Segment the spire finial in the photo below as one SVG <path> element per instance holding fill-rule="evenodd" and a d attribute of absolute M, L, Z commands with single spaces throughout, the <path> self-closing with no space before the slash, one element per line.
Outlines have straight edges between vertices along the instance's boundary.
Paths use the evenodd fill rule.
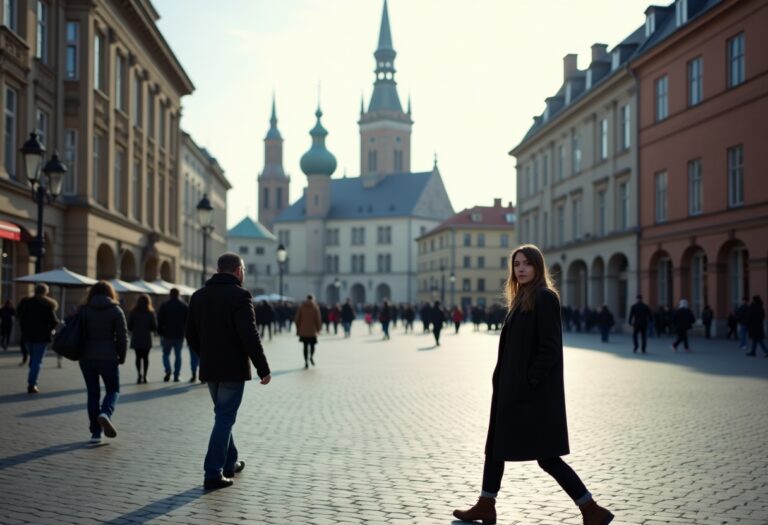
<path fill-rule="evenodd" d="M 408 95 L 407 110 L 407 114 L 410 115 L 412 111 L 411 110 L 411 96 L 410 91 Z"/>
<path fill-rule="evenodd" d="M 273 125 L 275 125 L 277 121 L 276 112 L 276 101 L 275 92 L 273 88 L 272 101 L 271 117 L 270 120 Z"/>
<path fill-rule="evenodd" d="M 361 90 L 360 112 L 360 115 L 362 115 L 365 113 L 364 106 L 364 94 Z"/>
<path fill-rule="evenodd" d="M 387 0 L 384 0 L 378 45 L 378 50 L 393 50 L 391 33 L 388 14 Z"/>
<path fill-rule="evenodd" d="M 436 169 L 437 169 L 438 161 L 438 155 L 436 151 L 434 153 L 434 163 L 433 168 Z"/>

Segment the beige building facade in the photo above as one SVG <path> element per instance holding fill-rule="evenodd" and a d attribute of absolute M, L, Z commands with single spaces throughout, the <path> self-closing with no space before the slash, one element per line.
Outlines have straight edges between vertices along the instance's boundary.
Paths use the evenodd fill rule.
<path fill-rule="evenodd" d="M 111 1 L 6 0 L 2 5 L 0 33 L 0 103 L 4 109 L 3 146 L 0 150 L 0 220 L 19 229 L 18 240 L 3 239 L 3 266 L 2 298 L 17 300 L 27 289 L 12 285 L 13 279 L 33 272 L 34 265 L 26 242 L 37 234 L 37 209 L 27 181 L 19 148 L 33 130 L 38 132 L 48 154 L 58 149 L 68 172 L 61 197 L 45 207 L 44 226 L 45 252 L 43 270 L 61 266 L 92 277 L 153 280 L 160 277 L 172 282 L 179 277 L 181 253 L 179 160 L 181 99 L 195 88 L 155 25 L 159 16 L 148 0 Z"/>
<path fill-rule="evenodd" d="M 511 202 L 503 207 L 501 199 L 495 199 L 493 206 L 477 206 L 461 211 L 417 238 L 418 248 L 417 262 L 418 300 L 423 303 L 438 300 L 446 306 L 459 306 L 465 310 L 474 305 L 487 306 L 495 304 L 504 304 L 503 289 L 507 275 L 509 254 L 516 245 L 516 211 Z"/>
<path fill-rule="evenodd" d="M 177 281 L 191 287 L 198 287 L 215 272 L 217 257 L 227 250 L 227 231 L 226 227 L 227 193 L 232 187 L 219 163 L 205 148 L 198 145 L 188 133 L 181 131 L 181 154 L 180 158 L 182 191 L 181 222 L 181 272 Z M 198 222 L 197 213 L 197 204 L 206 195 L 213 209 L 213 227 L 206 240 L 206 275 L 203 277 L 203 229 Z"/>
<path fill-rule="evenodd" d="M 561 294 L 562 304 L 575 308 L 608 306 L 618 319 L 625 319 L 638 289 L 637 250 L 638 212 L 636 208 L 638 181 L 637 111 L 635 83 L 625 64 L 642 43 L 642 35 L 636 32 L 608 53 L 606 44 L 592 45 L 591 64 L 587 70 L 578 70 L 576 54 L 564 57 L 564 84 L 556 95 L 546 99 L 546 111 L 535 119 L 534 124 L 522 142 L 509 153 L 517 159 L 518 238 L 521 243 L 532 243 L 541 247 Z"/>

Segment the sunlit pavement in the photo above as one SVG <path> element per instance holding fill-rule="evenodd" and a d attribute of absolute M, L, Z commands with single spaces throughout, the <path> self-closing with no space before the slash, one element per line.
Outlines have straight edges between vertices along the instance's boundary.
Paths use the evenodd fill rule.
<path fill-rule="evenodd" d="M 288 334 L 276 335 L 265 347 L 275 376 L 268 387 L 249 382 L 234 433 L 245 467 L 233 487 L 208 493 L 202 491 L 202 463 L 212 422 L 212 408 L 206 387 L 200 384 L 164 383 L 159 350 L 152 350 L 148 385 L 137 385 L 132 350 L 121 372 L 121 395 L 114 418 L 119 437 L 100 446 L 89 446 L 84 384 L 76 363 L 65 361 L 59 370 L 51 353 L 45 359 L 38 396 L 26 394 L 26 368 L 20 368 L 18 352 L 0 353 L 0 523 L 227 523 L 335 524 L 340 523 L 452 523 L 451 509 L 472 504 L 478 495 L 498 333 L 475 332 L 466 324 L 458 336 L 446 329 L 439 348 L 427 334 L 404 335 L 400 324 L 386 342 L 376 330 L 372 336 L 359 320 L 353 327 L 353 338 L 323 334 L 317 348 L 316 367 L 305 370 L 298 338 Z M 733 342 L 692 340 L 693 354 L 671 353 L 669 338 L 650 339 L 648 355 L 633 354 L 627 336 L 616 336 L 610 344 L 601 343 L 597 334 L 566 335 L 566 390 L 572 455 L 566 457 L 601 504 L 614 510 L 619 524 L 768 524 L 768 358 L 746 358 Z M 579 511 L 553 481 L 533 463 L 508 464 L 498 503 L 499 523 L 542 524 L 580 523 Z M 183 381 L 189 380 L 186 348 Z"/>

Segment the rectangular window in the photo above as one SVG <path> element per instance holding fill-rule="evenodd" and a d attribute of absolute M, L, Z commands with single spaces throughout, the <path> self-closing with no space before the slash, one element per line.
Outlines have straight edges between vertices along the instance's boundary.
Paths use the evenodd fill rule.
<path fill-rule="evenodd" d="M 147 132 L 148 136 L 154 139 L 155 135 L 155 109 L 156 97 L 154 93 L 150 92 L 148 97 L 147 108 Z"/>
<path fill-rule="evenodd" d="M 703 203 L 703 191 L 702 172 L 701 159 L 695 159 L 688 162 L 689 210 L 689 215 L 697 215 L 702 213 Z"/>
<path fill-rule="evenodd" d="M 371 173 L 375 173 L 377 170 L 377 152 L 375 151 L 369 151 L 368 154 L 368 171 Z"/>
<path fill-rule="evenodd" d="M 166 193 L 165 178 L 161 172 L 158 176 L 158 211 L 159 227 L 160 231 L 165 231 L 166 227 Z"/>
<path fill-rule="evenodd" d="M 700 56 L 688 62 L 688 105 L 693 106 L 699 104 L 703 98 L 703 85 L 702 81 L 703 67 L 703 60 Z"/>
<path fill-rule="evenodd" d="M 166 111 L 164 106 L 161 102 L 159 109 L 159 123 L 158 127 L 159 143 L 161 147 L 165 147 L 166 143 Z"/>
<path fill-rule="evenodd" d="M 729 207 L 737 207 L 744 205 L 744 188 L 743 165 L 743 145 L 738 145 L 727 150 L 728 168 L 728 197 Z"/>
<path fill-rule="evenodd" d="M 464 278 L 466 279 L 462 279 L 462 291 L 468 292 L 471 291 L 471 281 L 472 280 Z"/>
<path fill-rule="evenodd" d="M 506 257 L 501 257 L 500 260 L 500 266 L 498 266 L 502 269 L 506 269 L 508 264 L 508 258 Z"/>
<path fill-rule="evenodd" d="M 36 19 L 36 44 L 35 57 L 47 64 L 48 62 L 48 5 L 42 0 L 37 0 Z"/>
<path fill-rule="evenodd" d="M 631 125 L 630 106 L 631 105 L 627 104 L 622 107 L 621 112 L 621 125 L 622 133 L 621 142 L 623 150 L 629 149 L 631 144 Z"/>
<path fill-rule="evenodd" d="M 667 219 L 667 171 L 663 171 L 655 174 L 655 218 L 657 223 L 665 222 Z"/>
<path fill-rule="evenodd" d="M 151 167 L 148 166 L 148 169 L 146 173 L 145 200 L 145 206 L 147 219 L 147 223 L 151 226 L 155 226 L 155 188 L 154 173 Z"/>
<path fill-rule="evenodd" d="M 543 214 L 543 239 L 542 243 L 544 247 L 549 247 L 549 217 L 548 212 L 544 211 Z"/>
<path fill-rule="evenodd" d="M 563 245 L 565 241 L 565 205 L 557 206 L 557 221 L 558 229 L 557 227 L 558 243 L 559 245 Z"/>
<path fill-rule="evenodd" d="M 38 139 L 41 144 L 45 146 L 48 140 L 48 115 L 44 110 L 36 109 L 36 130 L 38 134 Z"/>
<path fill-rule="evenodd" d="M 140 162 L 134 161 L 133 169 L 132 192 L 133 216 L 136 221 L 141 222 L 142 218 L 141 209 L 141 184 L 142 166 Z"/>
<path fill-rule="evenodd" d="M 668 77 L 666 75 L 656 80 L 655 86 L 656 114 L 656 121 L 662 121 L 668 117 Z"/>
<path fill-rule="evenodd" d="M 116 54 L 115 71 L 115 104 L 118 109 L 125 111 L 125 107 L 126 103 L 125 98 L 125 67 L 126 61 L 124 57 L 118 53 Z"/>
<path fill-rule="evenodd" d="M 480 247 L 485 247 L 485 234 L 483 233 L 478 233 L 477 238 L 477 246 Z"/>
<path fill-rule="evenodd" d="M 65 31 L 66 42 L 65 59 L 65 80 L 77 80 L 79 77 L 79 22 L 73 21 L 67 21 Z"/>
<path fill-rule="evenodd" d="M 248 247 L 249 246 L 239 246 L 239 248 L 238 253 L 241 255 L 248 255 L 249 252 Z"/>
<path fill-rule="evenodd" d="M 678 27 L 686 23 L 688 19 L 688 9 L 687 0 L 677 0 L 675 4 L 676 10 L 676 24 Z"/>
<path fill-rule="evenodd" d="M 728 87 L 734 87 L 744 82 L 745 78 L 745 36 L 743 32 L 728 40 L 727 46 L 728 52 Z"/>
<path fill-rule="evenodd" d="M 481 268 L 485 268 L 485 257 L 483 256 L 478 256 L 477 263 L 477 267 L 483 269 Z"/>
<path fill-rule="evenodd" d="M 533 165 L 533 191 L 534 193 L 538 192 L 539 180 L 539 158 L 534 156 Z"/>
<path fill-rule="evenodd" d="M 17 151 L 17 126 L 18 104 L 18 98 L 16 90 L 6 85 L 5 90 L 5 106 L 4 111 L 5 115 L 4 128 L 4 152 L 5 168 L 11 179 L 17 179 L 16 167 Z"/>
<path fill-rule="evenodd" d="M 103 72 L 104 68 L 104 36 L 97 32 L 94 38 L 94 69 L 93 67 L 94 76 L 93 80 L 95 89 L 97 89 L 103 92 L 104 90 L 104 76 Z"/>
<path fill-rule="evenodd" d="M 572 221 L 573 239 L 577 240 L 581 239 L 582 233 L 582 202 L 581 198 L 573 199 L 572 214 Z"/>
<path fill-rule="evenodd" d="M 538 211 L 533 217 L 533 224 L 532 239 L 534 244 L 538 244 L 539 238 L 539 218 Z"/>
<path fill-rule="evenodd" d="M 619 184 L 619 215 L 618 213 L 619 222 L 618 226 L 621 231 L 626 231 L 629 227 L 629 208 L 630 204 L 629 199 L 629 188 L 628 183 L 624 182 L 624 183 Z"/>
<path fill-rule="evenodd" d="M 572 174 L 574 175 L 580 173 L 581 169 L 581 161 L 582 157 L 580 143 L 580 139 L 578 133 L 572 131 L 572 136 L 571 140 L 572 144 Z"/>
<path fill-rule="evenodd" d="M 4 0 L 4 16 L 3 23 L 10 29 L 15 32 L 18 32 L 18 0 Z"/>
<path fill-rule="evenodd" d="M 124 202 L 124 173 L 125 151 L 116 147 L 114 163 L 114 189 L 113 193 L 114 201 L 114 207 L 118 212 L 125 213 Z"/>
<path fill-rule="evenodd" d="M 62 187 L 62 193 L 67 194 L 75 194 L 77 189 L 76 186 L 76 175 L 78 171 L 77 160 L 77 129 L 66 128 L 64 131 L 63 161 L 67 168 Z"/>
<path fill-rule="evenodd" d="M 280 211 L 283 207 L 282 202 L 282 188 L 276 188 L 276 209 Z"/>
<path fill-rule="evenodd" d="M 608 120 L 603 118 L 600 122 L 600 160 L 606 160 L 608 156 Z"/>
<path fill-rule="evenodd" d="M 395 172 L 400 173 L 403 171 L 403 152 L 400 150 L 395 150 L 394 153 L 394 168 Z"/>
<path fill-rule="evenodd" d="M 143 111 L 142 102 L 142 82 L 138 70 L 133 76 L 132 103 L 132 114 L 134 125 L 141 130 L 142 124 Z"/>
<path fill-rule="evenodd" d="M 485 279 L 483 278 L 479 278 L 477 281 L 477 291 L 480 292 L 484 292 L 485 290 Z"/>
<path fill-rule="evenodd" d="M 549 176 L 549 163 L 550 157 L 549 153 L 545 153 L 543 157 L 542 168 L 542 185 L 547 187 Z"/>
<path fill-rule="evenodd" d="M 463 237 L 463 246 L 467 247 L 471 246 L 471 233 L 465 233 Z"/>
<path fill-rule="evenodd" d="M 564 145 L 558 145 L 558 152 L 557 175 L 557 180 L 563 180 L 564 176 L 565 152 Z"/>
<path fill-rule="evenodd" d="M 604 236 L 606 232 L 606 191 L 602 190 L 597 193 L 597 229 L 596 233 L 600 236 Z"/>
<path fill-rule="evenodd" d="M 91 196 L 96 202 L 100 202 L 100 179 L 101 173 L 102 151 L 101 152 L 103 142 L 101 134 L 97 133 L 93 137 L 92 180 Z"/>
<path fill-rule="evenodd" d="M 471 268 L 471 257 L 469 256 L 464 256 L 463 259 L 463 268 Z"/>
<path fill-rule="evenodd" d="M 501 247 L 505 248 L 509 246 L 509 235 L 507 234 L 501 234 L 500 237 L 500 247 Z"/>

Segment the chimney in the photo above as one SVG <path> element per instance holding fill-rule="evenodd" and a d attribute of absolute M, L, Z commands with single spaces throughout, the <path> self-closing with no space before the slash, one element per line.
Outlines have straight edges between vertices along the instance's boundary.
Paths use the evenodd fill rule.
<path fill-rule="evenodd" d="M 607 52 L 607 44 L 596 43 L 591 46 L 591 61 L 594 62 L 605 59 L 606 58 Z"/>
<path fill-rule="evenodd" d="M 495 198 L 494 201 L 494 208 L 500 208 L 502 204 L 502 199 L 500 198 Z"/>
<path fill-rule="evenodd" d="M 508 208 L 513 208 L 513 204 L 512 201 L 509 201 L 508 204 Z"/>
<path fill-rule="evenodd" d="M 563 58 L 564 66 L 564 80 L 566 80 L 572 76 L 577 72 L 577 54 L 568 54 Z"/>

